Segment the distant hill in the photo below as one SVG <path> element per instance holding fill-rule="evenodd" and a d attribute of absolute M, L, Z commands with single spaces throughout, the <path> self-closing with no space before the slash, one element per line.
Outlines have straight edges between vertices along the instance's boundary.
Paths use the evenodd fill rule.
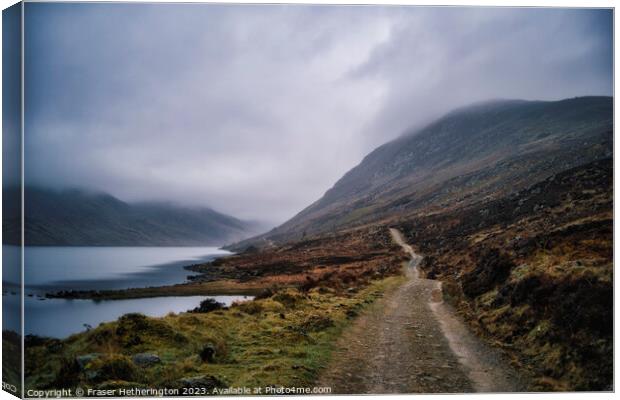
<path fill-rule="evenodd" d="M 260 233 L 258 224 L 240 220 L 204 207 L 189 208 L 165 203 L 127 203 L 108 194 L 77 189 L 63 190 L 55 190 L 38 187 L 27 187 L 25 193 L 25 240 L 27 245 L 104 246 L 188 246 L 220 245 Z M 9 215 L 19 215 L 16 209 L 12 210 L 5 205 L 3 226 L 5 242 L 17 243 L 19 235 L 19 220 L 11 221 Z M 3 192 L 7 198 L 15 198 L 16 187 Z M 12 205 L 19 207 L 19 203 Z"/>
<path fill-rule="evenodd" d="M 409 132 L 395 140 L 381 146 L 366 156 L 360 164 L 345 174 L 323 197 L 277 228 L 263 235 L 231 247 L 239 249 L 252 245 L 297 240 L 303 236 L 324 233 L 401 215 L 409 215 L 419 212 L 430 213 L 452 207 L 462 206 L 485 199 L 496 198 L 521 189 L 561 171 L 599 159 L 612 156 L 613 124 L 613 101 L 611 97 L 582 97 L 557 101 L 498 100 L 480 103 L 458 109 L 421 129 Z"/>

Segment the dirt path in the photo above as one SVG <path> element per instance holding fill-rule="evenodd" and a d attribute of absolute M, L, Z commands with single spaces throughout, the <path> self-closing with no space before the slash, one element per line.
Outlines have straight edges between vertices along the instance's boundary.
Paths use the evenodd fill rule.
<path fill-rule="evenodd" d="M 394 291 L 386 294 L 384 298 L 359 317 L 351 328 L 347 330 L 339 340 L 331 363 L 320 378 L 317 386 L 331 386 L 334 393 L 444 393 L 520 391 L 526 389 L 521 379 L 496 350 L 488 347 L 470 332 L 449 307 L 442 302 L 441 285 L 438 281 L 419 278 L 417 267 L 422 258 L 405 242 L 399 231 L 391 229 L 392 238 L 412 257 L 406 268 L 408 281 Z"/>

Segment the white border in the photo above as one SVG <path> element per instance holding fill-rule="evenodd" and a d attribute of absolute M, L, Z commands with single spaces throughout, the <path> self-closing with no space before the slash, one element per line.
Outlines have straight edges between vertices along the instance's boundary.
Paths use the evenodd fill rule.
<path fill-rule="evenodd" d="M 274 0 L 270 1 L 253 0 L 233 1 L 229 0 L 209 1 L 163 0 L 151 0 L 150 3 L 235 3 L 258 4 L 318 4 L 357 5 L 407 5 L 430 6 L 471 6 L 494 7 L 553 7 L 576 8 L 615 8 L 614 2 L 609 0 L 591 0 L 587 1 L 579 0 L 523 0 L 519 1 L 513 0 L 496 1 L 488 0 L 475 0 L 471 1 L 445 0 L 441 1 L 433 0 L 418 1 L 414 0 L 400 1 L 370 0 L 324 0 L 302 1 L 297 0 L 281 1 Z M 457 394 L 458 398 L 469 399 L 482 398 L 487 399 L 518 398 L 539 399 L 537 398 L 581 400 L 586 396 L 593 399 L 608 399 L 615 398 L 614 393 L 555 393 L 541 394 L 517 393 L 515 394 Z M 22 128 L 21 160 L 22 166 L 22 199 L 23 197 L 24 159 L 23 137 L 24 133 L 24 93 L 23 64 L 25 55 L 23 46 L 24 24 L 23 9 L 22 5 Z M 408 395 L 404 394 L 384 397 L 403 397 L 420 399 L 422 400 L 443 398 L 456 395 Z M 619 302 L 615 295 L 615 289 L 619 283 L 618 274 L 614 274 L 614 329 Z M 614 349 L 614 383 L 618 384 L 618 352 Z M 614 78 L 617 71 L 615 45 L 618 41 L 618 33 L 615 29 L 615 17 L 614 19 Z M 16 3 L 14 0 L 0 0 L 0 7 L 4 9 Z M 0 390 L 0 400 L 16 398 L 5 392 Z M 615 78 L 614 80 L 614 123 L 618 114 L 618 109 L 615 99 Z M 354 399 L 368 398 L 367 394 L 354 396 L 339 396 Z M 619 154 L 620 144 L 614 140 L 614 154 Z M 614 174 L 614 199 L 619 194 Z M 55 1 L 48 2 L 102 2 L 100 1 L 75 1 L 69 0 Z M 614 242 L 614 266 L 617 260 L 616 242 Z M 614 157 L 614 171 L 619 165 L 618 158 Z M 618 215 L 618 206 L 614 200 L 614 215 Z M 317 399 L 326 399 L 334 396 L 311 396 Z M 23 247 L 22 249 L 22 295 L 23 291 Z M 147 1 L 125 0 L 131 3 L 144 3 Z M 22 298 L 22 334 L 24 321 L 23 316 L 23 295 Z M 47 2 L 44 0 L 27 0 L 27 2 Z M 22 363 L 22 388 L 24 387 L 23 376 L 24 363 Z M 23 239 L 23 205 L 22 205 L 22 243 Z M 614 219 L 614 239 L 617 226 Z M 0 51 L 0 72 L 2 62 Z M 0 44 L 1 42 L 1 28 L 0 30 Z M 614 125 L 614 137 L 615 139 L 615 123 Z M 308 398 L 298 396 L 294 398 Z M 2 103 L 0 98 L 0 111 Z M 2 158 L 0 150 L 0 163 Z M 0 239 L 2 234 L 0 230 Z"/>

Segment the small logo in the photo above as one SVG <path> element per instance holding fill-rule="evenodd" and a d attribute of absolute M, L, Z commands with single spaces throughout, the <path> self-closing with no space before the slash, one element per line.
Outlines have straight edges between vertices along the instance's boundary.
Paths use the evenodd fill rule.
<path fill-rule="evenodd" d="M 82 388 L 78 387 L 77 389 L 76 387 L 75 393 L 76 397 L 82 397 L 84 394 L 84 390 Z"/>

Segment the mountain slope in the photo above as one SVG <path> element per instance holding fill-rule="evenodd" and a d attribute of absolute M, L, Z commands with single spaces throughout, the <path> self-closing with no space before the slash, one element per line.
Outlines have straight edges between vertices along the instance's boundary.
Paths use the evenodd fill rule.
<path fill-rule="evenodd" d="M 264 235 L 230 246 L 236 251 L 260 246 L 237 257 L 265 259 L 272 253 L 284 261 L 296 260 L 295 254 L 305 254 L 312 244 L 330 242 L 336 250 L 346 244 L 342 237 L 355 236 L 380 247 L 382 242 L 368 232 L 402 231 L 405 241 L 424 257 L 418 268 L 420 276 L 441 281 L 442 299 L 456 308 L 473 332 L 506 351 L 517 366 L 533 378 L 531 391 L 613 391 L 613 133 L 612 97 L 586 97 L 553 102 L 493 101 L 459 109 L 418 131 L 410 133 L 373 151 L 356 167 L 347 173 L 319 200 L 281 226 Z M 324 275 L 307 279 L 305 284 L 326 285 L 335 270 L 316 263 Z M 411 311 L 420 298 L 404 299 L 398 307 Z M 356 253 L 362 256 L 369 250 L 359 247 Z"/>
<path fill-rule="evenodd" d="M 426 213 L 464 205 L 488 197 L 497 198 L 541 180 L 553 174 L 612 154 L 613 102 L 611 97 L 582 97 L 553 102 L 535 101 L 504 100 L 481 103 L 455 110 L 420 130 L 408 133 L 378 148 L 365 157 L 361 163 L 347 173 L 319 200 L 282 225 L 254 241 L 284 241 L 295 240 L 305 235 L 323 233 L 422 210 Z"/>
<path fill-rule="evenodd" d="M 106 245 L 115 246 L 176 245 L 180 246 L 193 245 L 220 245 L 232 240 L 239 240 L 257 233 L 258 226 L 217 212 L 208 208 L 187 208 L 165 203 L 127 203 L 107 194 L 74 189 L 58 191 L 37 187 L 27 187 L 25 194 L 25 239 L 27 245 Z M 11 242 L 15 243 L 15 229 L 5 233 Z M 16 226 L 6 220 L 5 226 Z"/>

